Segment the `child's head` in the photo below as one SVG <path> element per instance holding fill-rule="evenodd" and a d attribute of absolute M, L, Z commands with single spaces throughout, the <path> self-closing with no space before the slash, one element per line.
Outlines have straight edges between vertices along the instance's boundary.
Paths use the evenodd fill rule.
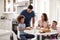
<path fill-rule="evenodd" d="M 22 15 L 21 15 L 17 17 L 17 21 L 20 23 L 24 23 L 24 21 L 25 17 Z"/>
<path fill-rule="evenodd" d="M 52 26 L 57 26 L 57 21 L 53 21 Z"/>

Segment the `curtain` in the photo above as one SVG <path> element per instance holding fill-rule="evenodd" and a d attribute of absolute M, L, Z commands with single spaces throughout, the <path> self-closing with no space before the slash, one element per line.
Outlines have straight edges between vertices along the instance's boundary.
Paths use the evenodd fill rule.
<path fill-rule="evenodd" d="M 48 16 L 49 18 L 49 0 L 33 0 L 34 12 L 35 10 L 36 18 L 36 24 L 34 25 L 37 25 L 39 20 L 41 20 L 41 17 L 42 13 L 46 13 Z"/>
<path fill-rule="evenodd" d="M 50 0 L 50 12 L 49 10 L 50 14 L 49 12 L 50 20 L 51 24 L 53 20 L 57 21 L 58 23 L 58 28 L 60 24 L 59 25 L 60 21 L 60 17 L 59 19 L 60 15 L 60 1 L 58 0 Z"/>

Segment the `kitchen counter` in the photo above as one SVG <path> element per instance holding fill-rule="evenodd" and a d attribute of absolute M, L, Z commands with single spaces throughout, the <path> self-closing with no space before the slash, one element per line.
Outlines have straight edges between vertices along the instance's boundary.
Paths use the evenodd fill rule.
<path fill-rule="evenodd" d="M 3 19 L 5 20 L 0 20 L 0 29 L 7 30 L 12 30 L 12 21 L 11 20 L 7 20 Z"/>
<path fill-rule="evenodd" d="M 0 28 L 0 40 L 10 40 L 10 37 L 11 31 L 5 30 L 1 30 Z"/>

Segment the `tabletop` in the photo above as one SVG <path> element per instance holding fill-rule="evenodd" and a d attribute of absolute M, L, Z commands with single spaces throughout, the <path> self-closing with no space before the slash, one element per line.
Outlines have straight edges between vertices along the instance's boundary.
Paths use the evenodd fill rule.
<path fill-rule="evenodd" d="M 30 34 L 41 35 L 49 35 L 56 34 L 59 33 L 55 30 L 51 31 L 52 32 L 40 33 L 39 30 L 33 30 L 35 29 L 31 30 L 25 30 L 26 33 Z"/>

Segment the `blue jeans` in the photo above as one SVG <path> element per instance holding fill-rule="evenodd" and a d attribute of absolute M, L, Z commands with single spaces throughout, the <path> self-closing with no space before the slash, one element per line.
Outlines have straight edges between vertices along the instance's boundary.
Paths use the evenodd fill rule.
<path fill-rule="evenodd" d="M 20 35 L 21 39 L 21 40 L 25 40 L 34 38 L 35 36 L 31 34 L 26 34 L 28 33 Z"/>
<path fill-rule="evenodd" d="M 26 37 L 21 35 L 20 38 L 21 36 L 21 40 L 27 40 L 27 38 Z"/>

